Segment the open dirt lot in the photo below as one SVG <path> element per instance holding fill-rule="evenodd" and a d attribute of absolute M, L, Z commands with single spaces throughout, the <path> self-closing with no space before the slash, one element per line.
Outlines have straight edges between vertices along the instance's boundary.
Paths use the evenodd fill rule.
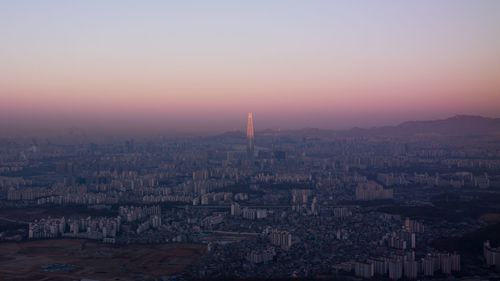
<path fill-rule="evenodd" d="M 83 278 L 102 280 L 135 280 L 147 277 L 157 277 L 179 273 L 190 265 L 197 262 L 205 252 L 206 248 L 202 245 L 182 244 L 150 245 L 138 245 L 116 246 L 81 240 L 43 240 L 18 243 L 8 243 L 0 244 L 0 280 L 79 280 Z M 70 264 L 77 268 L 69 272 L 45 272 L 44 267 L 53 264 Z"/>

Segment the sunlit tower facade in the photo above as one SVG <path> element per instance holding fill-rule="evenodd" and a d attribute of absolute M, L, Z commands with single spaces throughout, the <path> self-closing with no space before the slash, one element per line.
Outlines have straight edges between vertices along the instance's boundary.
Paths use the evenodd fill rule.
<path fill-rule="evenodd" d="M 254 137 L 255 139 L 254 133 L 253 114 L 252 112 L 249 112 L 247 118 L 247 134 L 246 132 L 247 138 L 247 154 L 249 158 L 253 158 L 254 154 Z"/>

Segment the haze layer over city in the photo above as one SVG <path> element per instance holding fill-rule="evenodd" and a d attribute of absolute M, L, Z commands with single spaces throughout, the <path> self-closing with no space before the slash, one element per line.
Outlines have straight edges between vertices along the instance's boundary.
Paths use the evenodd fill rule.
<path fill-rule="evenodd" d="M 382 0 L 364 1 L 131 1 L 127 0 L 25 1 L 3 0 L 0 5 L 0 280 L 457 280 L 500 280 L 500 1 L 487 0 L 397 1 Z"/>

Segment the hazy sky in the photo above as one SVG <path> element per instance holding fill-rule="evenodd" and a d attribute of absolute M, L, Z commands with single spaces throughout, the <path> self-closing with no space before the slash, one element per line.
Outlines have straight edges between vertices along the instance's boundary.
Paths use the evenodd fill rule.
<path fill-rule="evenodd" d="M 456 114 L 477 114 L 498 117 L 500 113 L 500 0 L 343 1 L 263 1 L 82 1 L 37 1 L 1 0 L 0 5 L 0 126 L 37 127 L 70 126 L 111 126 L 115 128 L 159 127 L 181 131 L 244 129 L 247 111 L 254 111 L 256 129 L 311 127 L 338 128 L 392 124 L 403 120 L 440 118 Z"/>

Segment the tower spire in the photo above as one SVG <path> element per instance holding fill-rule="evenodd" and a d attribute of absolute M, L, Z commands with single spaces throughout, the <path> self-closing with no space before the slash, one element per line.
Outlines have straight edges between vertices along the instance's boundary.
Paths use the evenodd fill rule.
<path fill-rule="evenodd" d="M 249 112 L 247 116 L 247 153 L 250 158 L 253 158 L 254 154 L 254 132 L 253 117 L 253 113 L 251 112 Z"/>

